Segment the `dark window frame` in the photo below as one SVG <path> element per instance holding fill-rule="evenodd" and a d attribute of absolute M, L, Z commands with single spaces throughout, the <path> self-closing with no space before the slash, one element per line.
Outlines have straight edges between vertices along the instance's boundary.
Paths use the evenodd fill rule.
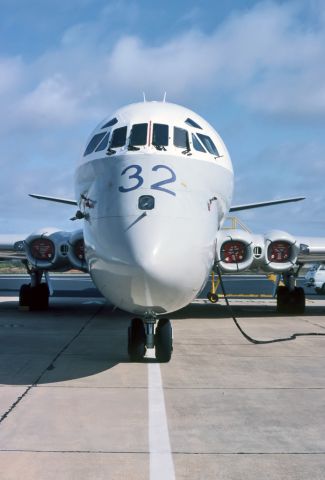
<path fill-rule="evenodd" d="M 87 146 L 84 153 L 84 156 L 86 156 L 94 152 L 105 136 L 107 132 L 99 132 L 101 133 L 97 133 L 92 137 Z"/>
<path fill-rule="evenodd" d="M 174 126 L 173 131 L 173 144 L 176 148 L 189 149 L 189 137 L 188 132 L 186 129 L 179 127 Z M 185 132 L 184 141 L 185 139 L 185 144 L 177 143 L 175 142 L 177 141 L 181 138 L 180 135 L 181 134 L 182 136 Z"/>
<path fill-rule="evenodd" d="M 208 152 L 206 150 L 194 133 L 192 133 L 192 139 L 193 149 L 199 152 L 206 153 Z"/>
<path fill-rule="evenodd" d="M 112 131 L 111 139 L 109 144 L 109 148 L 113 148 L 111 149 L 117 148 L 121 148 L 126 145 L 127 133 L 127 126 L 123 126 L 115 129 Z M 123 131 L 122 135 L 119 139 L 118 135 Z M 117 141 L 116 138 L 116 136 L 119 140 L 118 141 L 118 143 L 113 143 Z"/>
<path fill-rule="evenodd" d="M 133 124 L 131 128 L 129 140 L 129 145 L 132 146 L 143 146 L 147 145 L 148 141 L 148 123 L 142 122 L 144 123 L 141 123 Z M 134 135 L 135 136 L 139 134 L 137 132 L 135 135 L 135 130 L 138 129 L 140 130 L 141 127 L 145 127 L 145 131 L 141 132 L 141 130 L 139 136 L 143 135 L 140 144 L 138 141 L 134 141 L 133 136 Z M 136 137 L 135 140 L 137 140 Z"/>
<path fill-rule="evenodd" d="M 211 138 L 207 135 L 197 132 L 197 135 L 199 139 L 209 153 L 213 155 L 218 157 L 220 156 L 217 148 Z"/>
<path fill-rule="evenodd" d="M 202 130 L 202 127 L 196 123 L 193 119 L 189 118 L 188 117 L 185 121 L 186 124 L 191 126 L 192 127 L 197 128 L 201 130 Z"/>
<path fill-rule="evenodd" d="M 98 145 L 95 150 L 96 152 L 105 150 L 108 146 L 109 141 L 111 132 L 110 131 L 106 133 L 106 134 L 103 138 Z"/>
<path fill-rule="evenodd" d="M 168 146 L 169 142 L 169 124 L 153 123 L 152 132 L 152 145 L 157 146 L 164 146 L 164 147 Z M 158 140 L 162 140 L 160 139 L 164 140 L 158 142 Z M 161 136 L 162 137 L 158 138 L 157 137 Z"/>
<path fill-rule="evenodd" d="M 115 117 L 109 121 L 100 128 L 102 129 L 107 128 L 112 126 L 118 123 L 118 121 L 116 117 Z"/>

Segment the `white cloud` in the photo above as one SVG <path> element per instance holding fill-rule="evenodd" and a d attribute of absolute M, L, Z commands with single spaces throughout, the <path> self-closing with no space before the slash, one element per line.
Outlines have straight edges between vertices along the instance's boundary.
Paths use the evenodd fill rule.
<path fill-rule="evenodd" d="M 69 26 L 56 48 L 25 64 L 18 58 L 0 60 L 0 93 L 16 92 L 15 101 L 4 99 L 2 108 L 6 113 L 6 127 L 30 124 L 37 128 L 45 124 L 75 124 L 87 116 L 93 118 L 105 115 L 110 106 L 116 106 L 121 102 L 140 99 L 142 91 L 146 91 L 149 98 L 160 98 L 166 89 L 169 97 L 183 103 L 194 96 L 217 97 L 227 93 L 250 109 L 272 114 L 304 116 L 308 115 L 325 116 L 325 89 L 323 79 L 325 75 L 325 22 L 320 15 L 316 26 L 310 22 L 305 29 L 300 19 L 304 13 L 303 4 L 262 2 L 250 10 L 233 14 L 209 34 L 191 30 L 153 46 L 143 41 L 139 37 L 119 34 L 111 35 L 112 12 L 125 10 L 125 2 L 115 2 L 110 8 L 98 13 L 98 21 Z M 313 6 L 312 17 L 323 7 L 316 2 Z M 138 13 L 133 4 L 129 18 L 137 17 Z"/>
<path fill-rule="evenodd" d="M 22 81 L 23 73 L 23 67 L 22 62 L 20 57 L 14 57 L 12 58 L 0 58 L 0 95 L 6 95 L 12 91 L 18 88 Z"/>
<path fill-rule="evenodd" d="M 33 122 L 34 127 L 38 128 L 55 124 L 65 125 L 80 120 L 81 112 L 78 104 L 78 100 L 71 89 L 71 85 L 60 75 L 55 75 L 51 78 L 44 79 L 33 91 L 27 93 L 21 100 L 17 108 L 16 113 L 20 120 Z"/>

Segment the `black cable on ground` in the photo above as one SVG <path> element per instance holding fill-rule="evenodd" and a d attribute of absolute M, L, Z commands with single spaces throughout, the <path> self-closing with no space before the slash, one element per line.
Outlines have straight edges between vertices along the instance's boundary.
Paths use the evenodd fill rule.
<path fill-rule="evenodd" d="M 288 337 L 279 338 L 271 340 L 259 340 L 255 339 L 249 335 L 243 330 L 235 316 L 232 308 L 229 302 L 225 289 L 221 273 L 219 267 L 216 267 L 218 276 L 219 276 L 220 284 L 225 300 L 233 321 L 240 332 L 250 343 L 257 344 L 267 344 L 283 342 L 294 340 L 298 337 L 303 336 L 325 336 L 325 333 L 310 332 L 304 333 L 295 333 Z"/>

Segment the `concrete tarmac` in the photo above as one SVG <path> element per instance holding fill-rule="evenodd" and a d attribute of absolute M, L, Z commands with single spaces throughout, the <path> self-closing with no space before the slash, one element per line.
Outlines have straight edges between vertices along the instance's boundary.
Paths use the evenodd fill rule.
<path fill-rule="evenodd" d="M 288 342 L 259 345 L 249 344 L 234 326 L 224 302 L 214 305 L 200 299 L 171 316 L 174 332 L 174 351 L 171 363 L 159 364 L 150 355 L 141 363 L 130 363 L 126 352 L 127 332 L 130 315 L 114 309 L 99 298 L 52 298 L 49 312 L 26 312 L 17 310 L 17 299 L 13 296 L 0 298 L 0 480 L 74 480 L 103 479 L 154 480 L 192 479 L 263 480 L 323 480 L 325 476 L 325 336 L 304 336 Z M 310 332 L 325 333 L 325 300 L 309 300 L 304 316 L 280 316 L 275 313 L 275 300 L 232 300 L 234 310 L 243 328 L 251 335 L 260 339 L 269 339 Z"/>

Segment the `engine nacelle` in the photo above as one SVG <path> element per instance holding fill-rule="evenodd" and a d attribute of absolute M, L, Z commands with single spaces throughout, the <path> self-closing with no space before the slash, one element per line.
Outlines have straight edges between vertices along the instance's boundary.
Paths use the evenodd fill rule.
<path fill-rule="evenodd" d="M 70 248 L 70 241 L 71 233 L 62 231 L 52 228 L 46 228 L 35 232 L 26 238 L 24 242 L 27 259 L 30 264 L 34 267 L 43 270 L 48 270 L 65 271 L 71 269 L 72 266 L 68 255 Z"/>
<path fill-rule="evenodd" d="M 85 258 L 85 249 L 82 229 L 72 233 L 69 241 L 69 245 L 68 258 L 72 266 L 78 270 L 87 271 L 87 266 Z"/>
<path fill-rule="evenodd" d="M 254 259 L 253 250 L 254 246 L 251 234 L 243 230 L 221 231 L 218 233 L 216 249 L 216 261 L 223 272 L 230 273 L 240 272 L 250 267 Z"/>
<path fill-rule="evenodd" d="M 280 231 L 271 231 L 264 236 L 265 240 L 265 248 L 264 261 L 262 267 L 265 270 L 269 272 L 282 272 L 290 270 L 296 263 L 299 251 L 299 246 L 293 236 L 286 232 Z"/>

